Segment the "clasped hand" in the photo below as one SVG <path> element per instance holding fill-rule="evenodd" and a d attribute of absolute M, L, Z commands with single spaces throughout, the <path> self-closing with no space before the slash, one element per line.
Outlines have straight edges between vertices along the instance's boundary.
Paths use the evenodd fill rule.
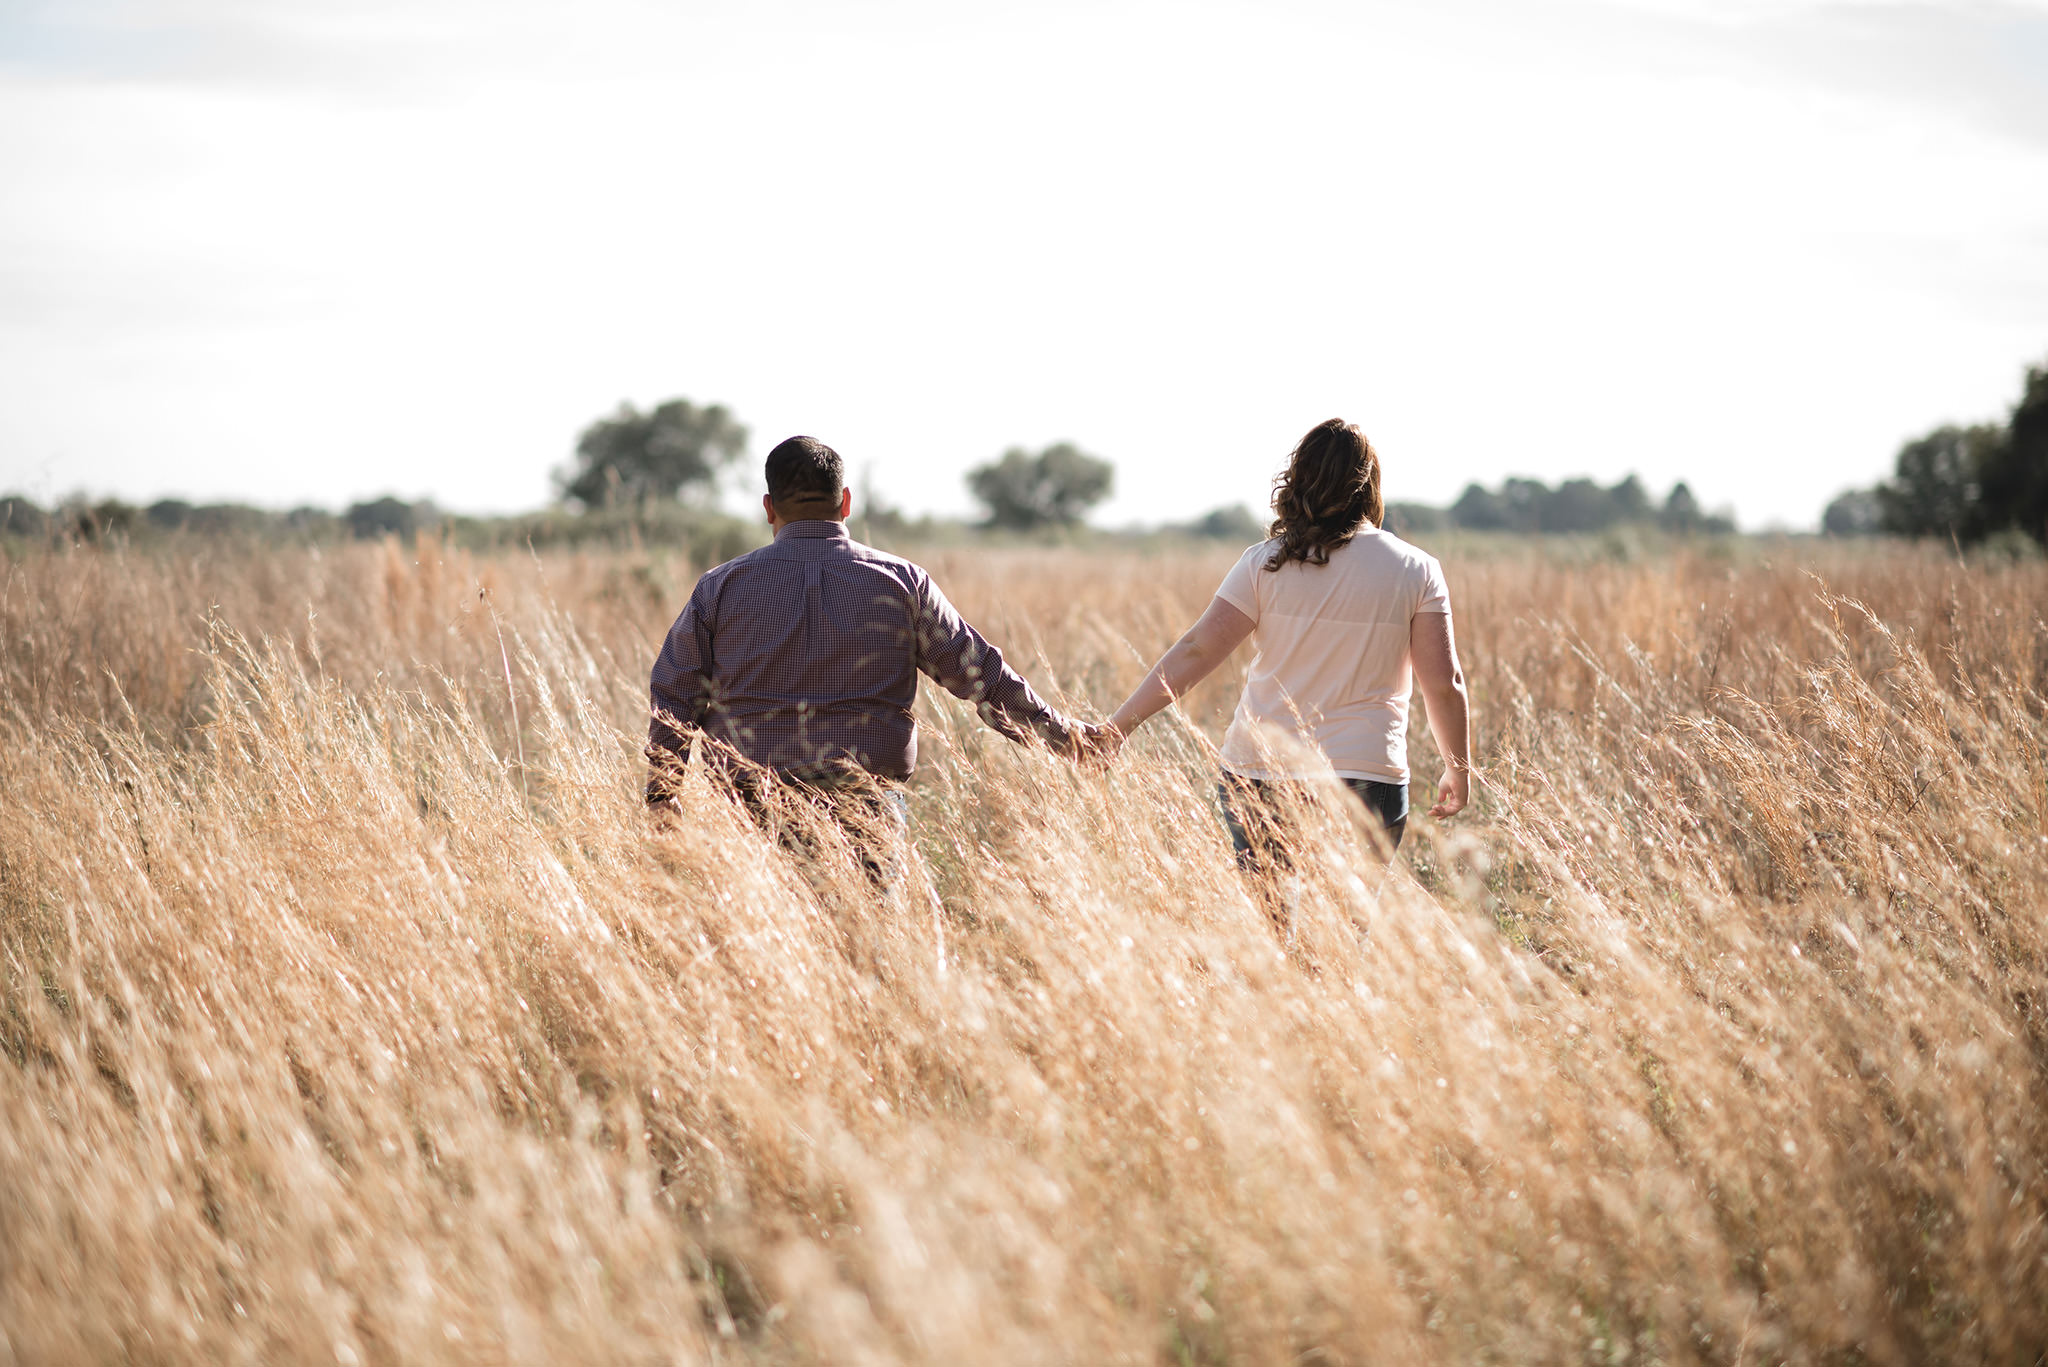
<path fill-rule="evenodd" d="M 1107 723 L 1083 723 L 1078 724 L 1074 744 L 1073 760 L 1092 771 L 1106 771 L 1114 761 L 1125 740 L 1124 733 Z"/>

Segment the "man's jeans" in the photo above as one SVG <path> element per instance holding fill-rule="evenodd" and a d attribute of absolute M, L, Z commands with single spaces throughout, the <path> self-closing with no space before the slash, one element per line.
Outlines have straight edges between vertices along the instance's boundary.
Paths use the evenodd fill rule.
<path fill-rule="evenodd" d="M 775 835 L 782 847 L 814 859 L 819 853 L 798 824 L 787 823 L 776 811 L 770 793 L 776 791 L 838 824 L 876 890 L 893 895 L 904 879 L 903 856 L 908 834 L 908 801 L 901 786 L 862 774 L 834 781 L 780 776 L 765 780 L 748 771 L 735 777 L 733 789 L 758 827 Z"/>
<path fill-rule="evenodd" d="M 1290 867 L 1286 849 L 1288 831 L 1283 807 L 1307 801 L 1310 791 L 1307 784 L 1290 780 L 1262 780 L 1225 773 L 1217 788 L 1237 863 L 1248 872 L 1271 872 Z M 1344 778 L 1343 783 L 1383 825 L 1391 848 L 1399 848 L 1409 811 L 1408 784 Z"/>

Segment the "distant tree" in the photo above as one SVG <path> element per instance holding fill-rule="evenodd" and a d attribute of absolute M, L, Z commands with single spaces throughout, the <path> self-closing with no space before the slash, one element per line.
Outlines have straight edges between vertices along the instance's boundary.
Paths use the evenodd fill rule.
<path fill-rule="evenodd" d="M 311 538 L 322 538 L 336 534 L 340 520 L 331 511 L 312 505 L 301 505 L 288 510 L 283 516 L 283 526 L 293 533 Z"/>
<path fill-rule="evenodd" d="M 282 519 L 278 514 L 247 505 L 231 503 L 210 503 L 190 507 L 182 525 L 185 530 L 198 535 L 215 536 L 262 534 L 277 529 Z"/>
<path fill-rule="evenodd" d="M 68 526 L 69 533 L 82 541 L 96 541 L 104 538 L 127 536 L 143 519 L 140 510 L 122 500 L 109 498 L 93 502 L 82 496 L 73 496 L 59 511 L 61 521 Z"/>
<path fill-rule="evenodd" d="M 1874 535 L 1883 530 L 1883 508 L 1875 492 L 1867 489 L 1851 489 L 1839 495 L 1827 505 L 1822 518 L 1822 530 L 1825 535 L 1836 537 L 1857 537 Z"/>
<path fill-rule="evenodd" d="M 50 517 L 39 505 L 21 495 L 0 495 L 0 536 L 8 535 L 39 537 L 46 534 Z"/>
<path fill-rule="evenodd" d="M 2022 396 L 1996 445 L 1982 452 L 1978 471 L 1980 510 L 1974 529 L 1988 534 L 2012 526 L 2048 544 L 2048 364 L 2028 368 Z"/>
<path fill-rule="evenodd" d="M 1696 497 L 1683 480 L 1674 485 L 1667 497 L 1658 518 L 1659 525 L 1668 531 L 1683 533 L 1699 530 L 1705 518 Z"/>
<path fill-rule="evenodd" d="M 1904 445 L 1897 455 L 1894 476 L 1876 488 L 1884 530 L 1911 537 L 1933 537 L 1960 541 L 1977 539 L 1988 530 L 1980 503 L 1984 467 L 2005 438 L 2004 428 L 1988 424 L 1969 427 L 1946 425 Z"/>
<path fill-rule="evenodd" d="M 1540 523 L 1543 530 L 1554 532 L 1591 532 L 1604 530 L 1618 520 L 1618 512 L 1611 494 L 1586 477 L 1567 480 L 1541 502 Z"/>
<path fill-rule="evenodd" d="M 1655 510 L 1639 477 L 1632 474 L 1605 488 L 1590 478 L 1574 477 L 1554 488 L 1528 477 L 1508 477 L 1497 492 L 1471 483 L 1447 512 L 1451 523 L 1462 528 L 1527 533 L 1597 533 L 1622 524 L 1656 522 L 1679 531 L 1732 532 L 1732 516 L 1704 514 L 1687 485 L 1677 486 L 1661 510 Z"/>
<path fill-rule="evenodd" d="M 193 513 L 193 506 L 185 501 L 177 499 L 164 499 L 153 503 L 144 509 L 144 516 L 149 525 L 160 530 L 175 530 L 185 526 Z"/>
<path fill-rule="evenodd" d="M 1188 525 L 1186 529 L 1190 534 L 1204 538 L 1249 544 L 1263 540 L 1266 535 L 1266 528 L 1249 509 L 1239 504 L 1212 510 Z"/>
<path fill-rule="evenodd" d="M 678 498 L 691 487 L 710 487 L 720 469 L 739 459 L 745 449 L 749 433 L 722 404 L 700 407 L 677 397 L 644 412 L 624 402 L 612 416 L 595 421 L 579 435 L 573 464 L 555 475 L 561 496 L 591 508 Z"/>
<path fill-rule="evenodd" d="M 1653 520 L 1649 495 L 1637 476 L 1632 473 L 1606 491 L 1618 522 L 1645 522 Z"/>
<path fill-rule="evenodd" d="M 1468 485 L 1450 509 L 1451 520 L 1458 527 L 1471 530 L 1503 530 L 1508 526 L 1507 512 L 1499 496 L 1475 482 Z"/>
<path fill-rule="evenodd" d="M 1020 530 L 1079 524 L 1087 510 L 1109 495 L 1113 487 L 1114 467 L 1108 462 L 1085 454 L 1070 443 L 1058 443 L 1033 455 L 1021 448 L 1011 448 L 998 460 L 968 472 L 968 490 L 987 508 L 987 525 Z"/>
<path fill-rule="evenodd" d="M 1453 522 L 1450 514 L 1444 509 L 1424 504 L 1408 502 L 1392 502 L 1385 506 L 1384 529 L 1404 538 L 1443 530 Z"/>
<path fill-rule="evenodd" d="M 1532 533 L 1544 530 L 1543 513 L 1545 505 L 1550 499 L 1551 491 L 1542 481 L 1523 477 L 1511 477 L 1503 481 L 1500 496 L 1507 527 L 1517 532 Z"/>
<path fill-rule="evenodd" d="M 353 536 L 359 539 L 376 539 L 388 534 L 404 537 L 413 534 L 420 520 L 416 506 L 389 495 L 372 501 L 355 503 L 346 509 L 342 517 Z"/>

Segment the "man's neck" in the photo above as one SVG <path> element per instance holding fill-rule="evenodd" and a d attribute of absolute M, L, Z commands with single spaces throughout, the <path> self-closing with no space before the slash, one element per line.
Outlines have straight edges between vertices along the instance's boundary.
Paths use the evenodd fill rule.
<path fill-rule="evenodd" d="M 841 519 L 825 516 L 785 519 L 779 519 L 774 527 L 774 534 L 778 539 L 790 530 L 801 528 L 797 535 L 846 535 L 846 524 Z"/>

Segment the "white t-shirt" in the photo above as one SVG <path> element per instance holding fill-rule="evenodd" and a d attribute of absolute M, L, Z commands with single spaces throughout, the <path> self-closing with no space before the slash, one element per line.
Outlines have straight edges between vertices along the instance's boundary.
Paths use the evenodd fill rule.
<path fill-rule="evenodd" d="M 1277 543 L 1270 541 L 1249 548 L 1225 578 L 1216 595 L 1252 619 L 1254 652 L 1243 693 L 1221 748 L 1221 762 L 1231 773 L 1254 778 L 1305 777 L 1299 756 L 1291 761 L 1266 727 L 1294 736 L 1320 750 L 1339 776 L 1398 783 L 1407 781 L 1406 739 L 1412 678 L 1409 644 L 1411 621 L 1418 613 L 1450 613 L 1448 590 L 1438 560 L 1389 533 L 1367 526 L 1318 567 L 1294 561 L 1273 572 L 1263 567 Z"/>

